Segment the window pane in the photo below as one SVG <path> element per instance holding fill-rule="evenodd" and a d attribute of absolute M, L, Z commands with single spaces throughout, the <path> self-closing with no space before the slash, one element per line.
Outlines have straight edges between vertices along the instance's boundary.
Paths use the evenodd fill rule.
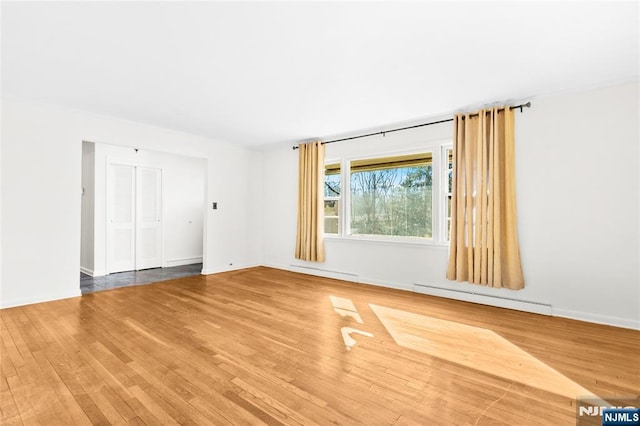
<path fill-rule="evenodd" d="M 331 175 L 325 176 L 324 197 L 339 197 L 341 189 L 340 180 L 340 175 Z"/>
<path fill-rule="evenodd" d="M 339 230 L 339 222 L 337 217 L 325 217 L 324 222 L 324 232 L 327 234 L 338 234 Z"/>
<path fill-rule="evenodd" d="M 324 203 L 324 213 L 325 217 L 338 217 L 339 215 L 339 201 L 337 200 L 325 200 Z"/>
<path fill-rule="evenodd" d="M 339 200 L 324 200 L 324 232 L 328 234 L 339 234 Z"/>
<path fill-rule="evenodd" d="M 386 166 L 375 160 L 370 161 L 377 166 L 368 168 L 363 167 L 366 161 L 360 161 L 351 168 L 350 182 L 351 208 L 351 234 L 374 235 L 405 236 L 432 238 L 432 172 L 431 155 L 427 153 L 420 156 L 420 162 L 416 161 L 410 166 L 392 166 L 397 164 L 407 156 L 386 158 L 387 162 Z"/>
<path fill-rule="evenodd" d="M 333 164 L 331 165 L 325 165 L 324 197 L 340 197 L 341 185 L 340 164 Z"/>

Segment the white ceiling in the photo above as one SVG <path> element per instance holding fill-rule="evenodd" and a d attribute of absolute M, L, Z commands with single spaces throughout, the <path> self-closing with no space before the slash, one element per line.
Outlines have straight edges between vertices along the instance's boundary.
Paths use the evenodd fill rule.
<path fill-rule="evenodd" d="M 48 102 L 188 132 L 249 146 L 343 134 L 442 114 L 472 105 L 512 100 L 638 79 L 639 47 L 639 2 L 380 2 L 285 2 L 182 2 L 89 2 L 1 3 L 1 94 Z"/>

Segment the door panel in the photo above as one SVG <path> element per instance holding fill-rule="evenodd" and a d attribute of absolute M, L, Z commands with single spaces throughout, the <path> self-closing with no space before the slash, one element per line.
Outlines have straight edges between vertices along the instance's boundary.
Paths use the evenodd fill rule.
<path fill-rule="evenodd" d="M 161 194 L 162 174 L 160 169 L 141 167 L 137 167 L 137 198 L 136 255 L 136 269 L 146 269 L 162 266 L 162 233 L 161 210 Z"/>
<path fill-rule="evenodd" d="M 136 172 L 135 167 L 111 164 L 109 168 L 108 182 L 109 182 L 108 222 L 107 273 L 135 270 L 135 176 Z"/>

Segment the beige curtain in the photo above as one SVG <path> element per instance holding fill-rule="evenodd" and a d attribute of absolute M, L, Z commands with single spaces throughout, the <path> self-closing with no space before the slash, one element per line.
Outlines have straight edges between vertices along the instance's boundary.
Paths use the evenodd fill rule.
<path fill-rule="evenodd" d="M 520 260 L 517 234 L 514 159 L 514 114 L 510 107 L 480 110 L 477 114 L 457 114 L 454 118 L 453 181 L 452 200 L 451 239 L 447 279 L 512 289 L 520 289 L 525 287 Z"/>
<path fill-rule="evenodd" d="M 324 230 L 324 198 L 323 194 L 324 178 L 324 164 L 325 148 L 321 141 L 299 145 L 299 167 L 297 232 L 295 258 L 308 261 L 323 262 L 325 257 L 323 236 Z"/>

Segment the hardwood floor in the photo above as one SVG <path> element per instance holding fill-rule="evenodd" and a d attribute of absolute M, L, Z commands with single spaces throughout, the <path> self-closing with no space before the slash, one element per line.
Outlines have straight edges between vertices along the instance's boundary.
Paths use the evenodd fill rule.
<path fill-rule="evenodd" d="M 575 394 L 601 397 L 640 394 L 640 332 L 472 304 L 259 267 L 209 276 L 196 276 L 149 285 L 88 294 L 78 298 L 0 310 L 1 424 L 9 424 L 298 424 L 427 424 L 431 425 L 482 424 L 576 425 Z"/>

